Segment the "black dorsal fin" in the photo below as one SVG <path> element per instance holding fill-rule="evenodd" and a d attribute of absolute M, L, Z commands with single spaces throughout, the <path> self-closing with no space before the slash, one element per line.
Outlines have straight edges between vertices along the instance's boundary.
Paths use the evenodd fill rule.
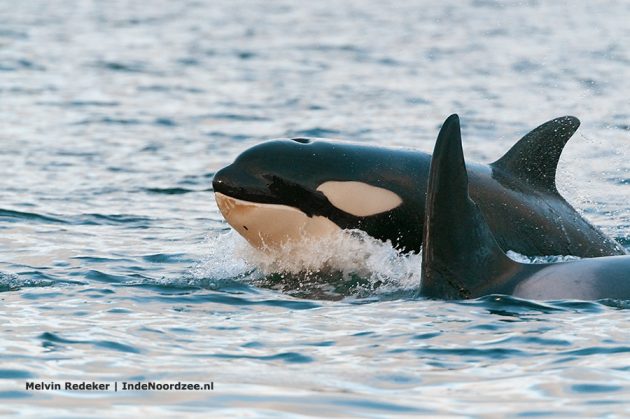
<path fill-rule="evenodd" d="M 557 165 L 564 147 L 580 125 L 580 121 L 572 116 L 564 116 L 547 122 L 539 126 L 524 136 L 502 157 L 490 166 L 506 171 L 533 186 L 557 193 L 555 181 Z"/>
<path fill-rule="evenodd" d="M 487 294 L 489 290 L 499 287 L 503 281 L 512 276 L 518 264 L 507 257 L 499 247 L 482 214 L 475 203 L 470 199 L 468 189 L 468 178 L 463 155 L 459 119 L 457 115 L 452 115 L 444 123 L 438 136 L 432 159 L 428 184 L 423 235 L 421 295 L 432 298 L 449 299 L 473 298 Z"/>

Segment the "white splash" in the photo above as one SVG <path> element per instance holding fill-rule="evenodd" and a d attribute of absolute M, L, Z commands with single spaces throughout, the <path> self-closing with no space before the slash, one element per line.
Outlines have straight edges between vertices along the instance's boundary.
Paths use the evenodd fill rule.
<path fill-rule="evenodd" d="M 253 274 L 256 267 L 239 255 L 249 244 L 233 230 L 226 233 L 207 237 L 204 243 L 204 247 L 208 250 L 202 260 L 189 270 L 189 275 L 181 280 L 186 282 L 182 285 L 199 286 L 206 288 L 220 288 L 224 284 L 243 279 Z"/>
<path fill-rule="evenodd" d="M 382 242 L 358 230 L 345 230 L 338 234 L 321 239 L 305 237 L 301 240 L 286 243 L 279 249 L 268 248 L 260 250 L 251 246 L 233 230 L 226 234 L 215 236 L 208 239 L 209 252 L 201 262 L 190 271 L 192 278 L 198 280 L 213 278 L 214 280 L 231 279 L 257 280 L 275 274 L 297 276 L 304 278 L 305 282 L 321 273 L 336 272 L 343 278 L 358 277 L 378 286 L 375 292 L 379 294 L 418 289 L 420 284 L 421 254 L 404 254 L 395 249 L 390 242 Z"/>
<path fill-rule="evenodd" d="M 580 257 L 569 255 L 563 255 L 541 256 L 527 256 L 510 250 L 506 253 L 508 257 L 517 262 L 528 264 L 539 264 L 552 263 L 565 262 L 577 260 L 581 259 Z"/>

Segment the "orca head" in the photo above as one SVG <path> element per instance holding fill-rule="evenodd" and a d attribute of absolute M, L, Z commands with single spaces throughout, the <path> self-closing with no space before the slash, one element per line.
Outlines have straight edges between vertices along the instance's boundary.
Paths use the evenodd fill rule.
<path fill-rule="evenodd" d="M 289 240 L 298 240 L 304 237 L 320 237 L 347 228 L 364 228 L 376 217 L 381 217 L 401 206 L 404 198 L 401 193 L 409 186 L 386 182 L 388 178 L 399 180 L 405 177 L 397 174 L 384 173 L 400 166 L 391 164 L 392 157 L 384 156 L 381 149 L 349 143 L 318 139 L 296 138 L 272 140 L 257 145 L 245 151 L 230 165 L 217 172 L 213 181 L 215 196 L 219 208 L 226 221 L 255 247 L 277 247 Z"/>

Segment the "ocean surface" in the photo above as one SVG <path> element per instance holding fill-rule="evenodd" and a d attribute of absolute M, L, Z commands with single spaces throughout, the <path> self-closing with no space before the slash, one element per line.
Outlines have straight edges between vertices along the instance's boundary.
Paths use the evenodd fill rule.
<path fill-rule="evenodd" d="M 630 2 L 620 1 L 359 1 L 140 1 L 0 1 L 0 414 L 45 417 L 155 416 L 276 417 L 445 417 L 626 416 L 630 410 L 630 302 L 526 301 L 498 295 L 457 303 L 412 298 L 420 282 L 420 256 L 399 254 L 389 246 L 352 231 L 334 243 L 309 243 L 291 254 L 259 255 L 229 228 L 216 208 L 212 188 L 213 174 L 248 147 L 270 138 L 294 136 L 329 137 L 383 146 L 405 146 L 431 151 L 441 122 L 452 112 L 461 115 L 466 159 L 487 162 L 497 159 L 521 136 L 544 121 L 567 114 L 578 116 L 583 124 L 563 153 L 558 175 L 559 190 L 586 218 L 630 249 Z M 215 383 L 212 391 L 108 391 L 26 390 L 30 383 Z"/>

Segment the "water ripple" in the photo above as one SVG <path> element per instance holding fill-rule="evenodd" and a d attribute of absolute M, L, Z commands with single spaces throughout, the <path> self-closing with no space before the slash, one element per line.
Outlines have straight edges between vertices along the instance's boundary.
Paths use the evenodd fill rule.
<path fill-rule="evenodd" d="M 0 209 L 0 219 L 11 222 L 24 221 L 28 221 L 50 223 L 58 223 L 63 224 L 67 221 L 55 217 L 34 213 L 3 209 Z"/>
<path fill-rule="evenodd" d="M 47 348 L 52 348 L 59 349 L 60 346 L 63 347 L 64 345 L 56 345 L 58 344 L 75 345 L 73 344 L 86 345 L 92 345 L 95 347 L 122 352 L 138 354 L 142 352 L 136 347 L 118 342 L 106 340 L 75 340 L 63 338 L 57 334 L 50 332 L 45 332 L 37 337 L 42 341 L 42 345 Z"/>
<path fill-rule="evenodd" d="M 226 354 L 196 355 L 196 357 L 207 357 L 227 359 L 248 359 L 264 361 L 281 361 L 287 363 L 296 363 L 301 364 L 314 362 L 315 360 L 313 358 L 297 353 L 289 352 L 272 355 L 264 355 L 256 356 L 252 355 Z"/>

